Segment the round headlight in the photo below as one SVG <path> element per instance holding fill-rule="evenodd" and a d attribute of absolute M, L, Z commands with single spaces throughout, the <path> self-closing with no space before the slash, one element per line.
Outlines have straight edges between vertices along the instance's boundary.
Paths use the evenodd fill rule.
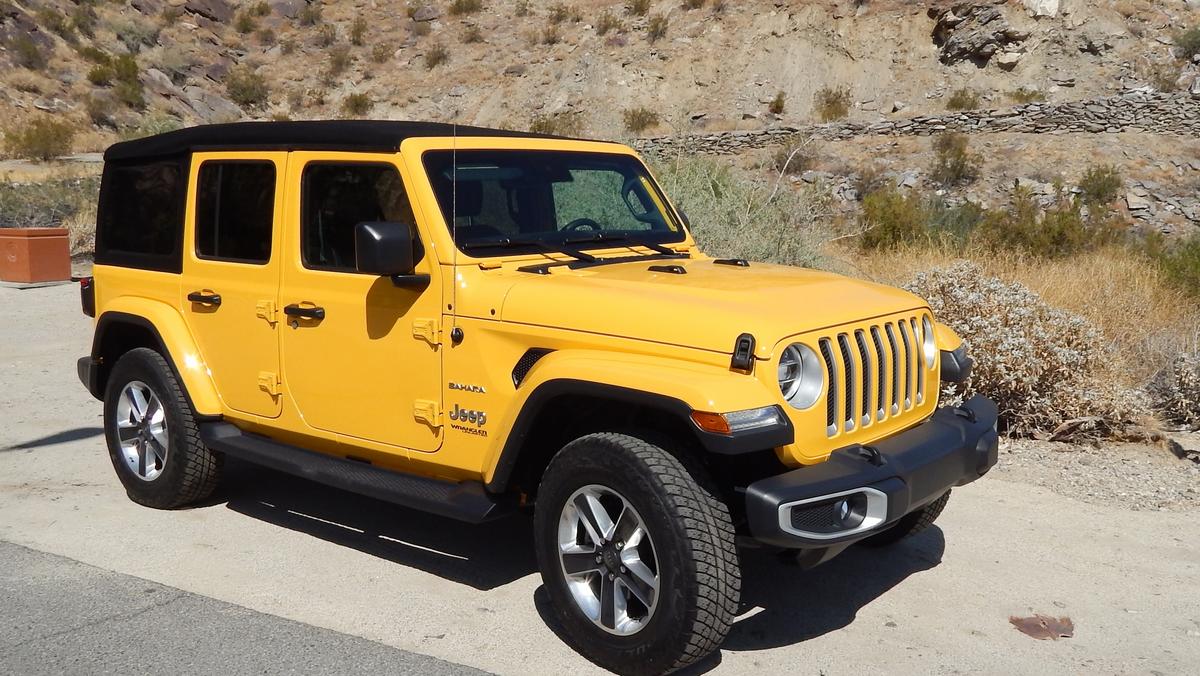
<path fill-rule="evenodd" d="M 925 365 L 927 369 L 932 369 L 937 361 L 938 353 L 934 333 L 934 327 L 929 317 L 924 317 L 922 321 L 924 338 L 923 345 L 923 352 L 925 360 Z"/>
<path fill-rule="evenodd" d="M 808 346 L 795 342 L 784 350 L 778 365 L 778 379 L 781 393 L 791 406 L 798 409 L 806 409 L 815 404 L 823 389 L 824 376 L 817 354 Z"/>

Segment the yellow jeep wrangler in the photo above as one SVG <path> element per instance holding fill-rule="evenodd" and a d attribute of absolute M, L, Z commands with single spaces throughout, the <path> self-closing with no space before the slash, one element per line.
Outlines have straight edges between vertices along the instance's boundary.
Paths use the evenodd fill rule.
<path fill-rule="evenodd" d="M 824 562 L 855 542 L 886 544 L 927 527 L 945 506 L 950 490 L 982 476 L 997 461 L 996 405 L 982 397 L 939 409 L 940 381 L 965 379 L 971 364 L 957 335 L 934 319 L 926 303 L 907 292 L 822 272 L 706 256 L 697 248 L 686 223 L 634 152 L 623 145 L 441 124 L 369 121 L 245 123 L 196 127 L 114 145 L 107 150 L 99 203 L 94 277 L 81 283 L 83 310 L 96 319 L 92 352 L 77 363 L 80 379 L 104 405 L 106 440 L 113 465 L 131 500 L 156 508 L 175 508 L 210 496 L 226 455 L 442 516 L 477 523 L 531 509 L 540 570 L 557 618 L 574 649 L 600 665 L 624 673 L 659 673 L 683 667 L 720 648 L 739 608 L 739 547 L 758 546 L 793 552 L 805 566 Z"/>

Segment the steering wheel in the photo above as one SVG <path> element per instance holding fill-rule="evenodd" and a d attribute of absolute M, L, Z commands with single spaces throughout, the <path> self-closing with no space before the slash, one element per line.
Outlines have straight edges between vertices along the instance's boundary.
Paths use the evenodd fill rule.
<path fill-rule="evenodd" d="M 590 218 L 582 217 L 573 220 L 563 227 L 561 231 L 568 232 L 574 232 L 582 230 L 601 231 L 603 228 L 598 222 Z"/>

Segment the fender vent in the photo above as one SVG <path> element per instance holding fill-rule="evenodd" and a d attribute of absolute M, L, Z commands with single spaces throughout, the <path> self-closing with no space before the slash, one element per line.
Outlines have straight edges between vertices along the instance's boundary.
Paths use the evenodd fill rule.
<path fill-rule="evenodd" d="M 539 348 L 531 348 L 524 353 L 513 368 L 512 373 L 512 379 L 514 387 L 519 387 L 521 383 L 536 363 L 543 357 L 554 350 Z"/>

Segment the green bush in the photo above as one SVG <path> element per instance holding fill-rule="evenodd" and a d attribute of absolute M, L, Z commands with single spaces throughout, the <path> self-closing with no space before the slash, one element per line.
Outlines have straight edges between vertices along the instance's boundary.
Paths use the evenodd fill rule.
<path fill-rule="evenodd" d="M 829 197 L 825 191 L 808 188 L 779 190 L 777 182 L 736 168 L 714 158 L 677 156 L 672 158 L 649 158 L 666 192 L 678 207 L 689 214 L 692 231 L 703 251 L 711 256 L 744 258 L 749 260 L 812 267 L 822 264 L 821 248 L 826 238 L 826 225 L 829 219 Z"/>
<path fill-rule="evenodd" d="M 268 16 L 271 12 L 270 5 L 265 0 L 250 4 L 247 10 L 251 15 L 258 17 L 263 17 Z"/>
<path fill-rule="evenodd" d="M 1124 184 L 1120 171 L 1114 165 L 1094 165 L 1089 166 L 1079 184 L 1081 201 L 1090 206 L 1101 207 L 1111 204 L 1118 196 Z"/>
<path fill-rule="evenodd" d="M 44 7 L 37 12 L 37 19 L 40 25 L 50 31 L 58 35 L 69 43 L 74 43 L 77 39 L 74 26 L 65 15 L 51 7 Z"/>
<path fill-rule="evenodd" d="M 114 78 L 113 67 L 103 64 L 97 64 L 88 71 L 86 77 L 89 82 L 97 86 L 109 86 L 112 82 Z"/>
<path fill-rule="evenodd" d="M 349 45 L 339 45 L 329 50 L 329 61 L 327 73 L 327 80 L 342 74 L 349 68 L 353 61 Z"/>
<path fill-rule="evenodd" d="M 244 108 L 255 108 L 260 107 L 266 103 L 269 95 L 269 88 L 264 77 L 248 67 L 240 66 L 231 70 L 226 78 L 226 93 L 230 100 Z"/>
<path fill-rule="evenodd" d="M 363 117 L 370 111 L 373 106 L 373 102 L 366 93 L 355 93 L 346 96 L 342 103 L 342 110 L 344 114 L 353 117 Z"/>
<path fill-rule="evenodd" d="M 1177 55 L 1181 61 L 1191 61 L 1196 54 L 1200 53 L 1200 26 L 1194 26 L 1175 35 L 1174 40 L 1177 50 Z"/>
<path fill-rule="evenodd" d="M 143 116 L 135 126 L 124 129 L 120 135 L 122 140 L 130 140 L 164 133 L 182 128 L 182 123 L 176 117 L 163 113 L 155 113 Z"/>
<path fill-rule="evenodd" d="M 390 60 L 394 52 L 393 46 L 389 43 L 376 43 L 371 50 L 371 61 L 375 63 L 384 63 Z"/>
<path fill-rule="evenodd" d="M 969 151 L 969 139 L 965 134 L 954 132 L 946 132 L 935 137 L 932 144 L 935 155 L 934 163 L 931 172 L 931 179 L 944 187 L 973 183 L 980 174 L 981 157 Z"/>
<path fill-rule="evenodd" d="M 1178 286 L 1192 295 L 1200 299 L 1200 234 L 1195 234 L 1172 248 L 1165 250 L 1160 257 L 1160 264 L 1169 279 Z"/>
<path fill-rule="evenodd" d="M 112 96 L 102 92 L 86 96 L 84 103 L 86 112 L 90 121 L 95 125 L 109 127 L 115 126 L 113 118 L 117 107 L 117 101 Z"/>
<path fill-rule="evenodd" d="M 794 136 L 787 139 L 775 152 L 771 157 L 769 167 L 776 172 L 791 175 L 801 174 L 814 166 L 819 156 L 820 148 L 813 139 Z"/>
<path fill-rule="evenodd" d="M 786 93 L 782 91 L 779 91 L 771 102 L 768 107 L 769 112 L 776 115 L 780 115 L 785 111 L 786 103 Z"/>
<path fill-rule="evenodd" d="M 103 50 L 91 45 L 85 45 L 78 48 L 78 54 L 86 60 L 95 64 L 99 64 L 106 65 L 112 62 L 109 55 Z"/>
<path fill-rule="evenodd" d="M 355 18 L 351 25 L 350 32 L 350 43 L 356 46 L 362 46 L 365 42 L 365 38 L 368 28 L 368 23 L 366 19 L 360 15 Z"/>
<path fill-rule="evenodd" d="M 991 211 L 981 222 L 978 231 L 983 242 L 993 248 L 1025 251 L 1036 256 L 1053 258 L 1066 256 L 1098 248 L 1119 241 L 1121 234 L 1119 224 L 1112 213 L 1097 207 L 1091 208 L 1087 217 L 1083 215 L 1080 203 L 1061 190 L 1053 204 L 1043 210 L 1035 196 L 1027 189 L 1017 188 L 1007 209 Z"/>
<path fill-rule="evenodd" d="M 95 29 L 97 21 L 97 16 L 94 10 L 91 6 L 84 4 L 78 4 L 71 12 L 71 22 L 75 29 L 82 35 L 88 38 L 93 38 L 95 35 Z"/>
<path fill-rule="evenodd" d="M 884 188 L 867 194 L 863 200 L 859 223 L 862 234 L 860 244 L 863 249 L 889 249 L 902 244 L 929 240 L 929 232 L 926 225 L 930 217 L 930 210 L 920 195 L 914 191 L 906 194 L 894 188 Z"/>
<path fill-rule="evenodd" d="M 254 16 L 250 13 L 245 11 L 237 14 L 234 21 L 234 29 L 239 33 L 244 35 L 251 33 L 256 30 L 257 24 Z"/>
<path fill-rule="evenodd" d="M 0 179 L 0 228 L 21 227 L 60 227 L 73 218 L 94 208 L 98 193 L 100 180 L 98 176 L 65 178 L 58 177 L 34 183 L 17 183 Z"/>
<path fill-rule="evenodd" d="M 139 110 L 145 107 L 144 89 L 139 77 L 140 68 L 132 54 L 122 54 L 112 61 L 113 77 L 115 84 L 113 92 L 120 101 L 132 109 Z"/>
<path fill-rule="evenodd" d="M 623 28 L 619 19 L 611 11 L 605 10 L 599 17 L 596 22 L 596 31 L 598 35 L 604 35 L 612 31 L 619 31 Z"/>
<path fill-rule="evenodd" d="M 843 118 L 848 114 L 851 100 L 849 89 L 843 86 L 837 87 L 823 86 L 814 94 L 814 108 L 819 119 L 823 122 L 830 122 Z"/>
<path fill-rule="evenodd" d="M 960 111 L 977 109 L 980 104 L 980 98 L 978 94 L 972 90 L 964 87 L 954 91 L 946 102 L 946 109 L 952 111 Z"/>
<path fill-rule="evenodd" d="M 626 9 L 629 14 L 637 16 L 645 16 L 648 12 L 651 4 L 650 0 L 630 0 L 626 5 Z"/>
<path fill-rule="evenodd" d="M 449 52 L 445 46 L 439 43 L 432 45 L 426 53 L 424 57 L 425 66 L 430 70 L 449 61 L 450 56 Z"/>
<path fill-rule="evenodd" d="M 68 122 L 47 117 L 38 117 L 21 126 L 10 128 L 5 131 L 5 144 L 7 152 L 12 156 L 37 161 L 47 161 L 70 153 L 76 130 L 74 125 Z"/>
<path fill-rule="evenodd" d="M 623 111 L 623 116 L 624 126 L 626 130 L 634 133 L 640 133 L 659 124 L 659 116 L 656 111 L 643 107 L 637 107 Z"/>
<path fill-rule="evenodd" d="M 1009 99 L 1018 104 L 1026 104 L 1036 102 L 1044 102 L 1047 96 L 1042 92 L 1036 89 L 1021 87 L 1016 89 L 1008 92 Z"/>
<path fill-rule="evenodd" d="M 666 36 L 669 26 L 669 21 L 667 16 L 663 14 L 656 14 L 649 19 L 647 26 L 647 34 L 649 41 L 653 43 Z"/>
<path fill-rule="evenodd" d="M 39 71 L 44 69 L 48 63 L 48 57 L 33 39 L 25 35 L 21 35 L 11 41 L 10 46 L 14 61 L 17 65 L 30 70 Z"/>
<path fill-rule="evenodd" d="M 112 30 L 129 51 L 134 54 L 138 53 L 143 47 L 156 45 L 161 28 L 154 24 L 143 20 L 131 17 L 112 26 Z"/>
<path fill-rule="evenodd" d="M 582 135 L 582 123 L 581 116 L 576 113 L 559 113 L 533 116 L 529 126 L 529 131 L 533 133 L 571 137 L 577 137 Z"/>

